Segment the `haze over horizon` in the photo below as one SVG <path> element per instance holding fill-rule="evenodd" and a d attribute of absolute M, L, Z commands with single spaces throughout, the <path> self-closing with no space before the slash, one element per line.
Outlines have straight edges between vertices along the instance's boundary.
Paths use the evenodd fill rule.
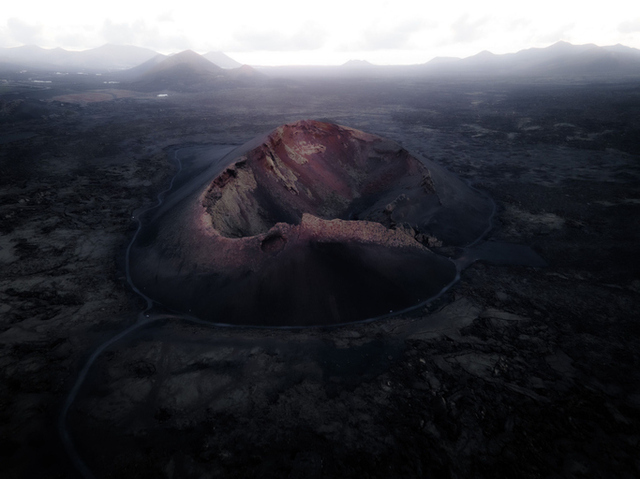
<path fill-rule="evenodd" d="M 76 0 L 64 0 L 54 3 L 39 1 L 27 4 L 15 2 L 4 6 L 0 15 L 0 48 L 33 44 L 46 48 L 60 47 L 69 50 L 87 50 L 107 43 L 145 47 L 165 54 L 190 49 L 198 52 L 223 51 L 241 63 L 256 65 L 337 65 L 354 58 L 377 64 L 409 64 L 424 63 L 437 56 L 468 57 L 485 50 L 496 54 L 511 53 L 527 48 L 546 47 L 559 41 L 581 44 L 593 43 L 602 46 L 618 44 L 640 49 L 640 4 L 631 6 L 627 1 L 611 0 L 604 9 L 575 1 L 557 2 L 542 0 L 533 4 L 512 4 L 491 0 L 481 3 L 466 1 L 448 4 L 430 2 L 374 0 L 365 6 L 329 0 L 314 9 L 298 1 L 282 0 L 271 2 L 250 1 L 207 6 L 205 11 L 192 0 L 185 0 L 178 5 L 169 1 L 132 3 L 116 0 L 106 5 L 102 11 Z"/>

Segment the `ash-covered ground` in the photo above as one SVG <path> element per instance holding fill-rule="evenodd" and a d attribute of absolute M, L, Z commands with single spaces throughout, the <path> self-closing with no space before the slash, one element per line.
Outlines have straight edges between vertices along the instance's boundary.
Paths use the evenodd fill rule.
<path fill-rule="evenodd" d="M 132 92 L 90 91 L 99 85 L 53 84 L 41 91 L 18 84 L 2 85 L 0 112 L 0 472 L 3 477 L 76 477 L 78 460 L 96 477 L 638 477 L 640 432 L 640 330 L 637 317 L 640 306 L 640 83 L 631 81 L 618 83 L 404 80 L 271 80 L 261 85 L 163 97 Z M 324 119 L 383 136 L 450 169 L 493 198 L 498 207 L 488 240 L 528 245 L 549 264 L 544 268 L 476 262 L 462 272 L 460 281 L 426 308 L 371 323 L 324 329 L 283 330 L 223 328 L 194 323 L 156 310 L 153 322 L 130 333 L 98 354 L 60 426 L 60 414 L 81 370 L 98 347 L 138 321 L 145 304 L 126 281 L 126 249 L 138 226 L 132 217 L 154 204 L 175 173 L 174 151 L 183 146 L 238 145 L 281 124 L 309 118 Z M 70 458 L 59 437 L 67 432 L 78 454 Z"/>

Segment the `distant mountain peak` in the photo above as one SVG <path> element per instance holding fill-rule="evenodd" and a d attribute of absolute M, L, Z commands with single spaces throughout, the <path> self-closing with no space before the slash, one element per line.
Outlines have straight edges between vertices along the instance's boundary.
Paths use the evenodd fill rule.
<path fill-rule="evenodd" d="M 574 46 L 570 43 L 566 41 L 560 40 L 548 47 L 549 48 L 564 48 L 571 47 Z"/>
<path fill-rule="evenodd" d="M 258 73 L 254 68 L 249 65 L 244 64 L 246 65 L 242 65 L 236 69 L 233 70 L 236 71 L 240 72 L 244 74 L 254 74 Z"/>
<path fill-rule="evenodd" d="M 216 65 L 222 68 L 229 69 L 238 68 L 243 65 L 224 53 L 219 51 L 210 51 L 202 56 Z"/>
<path fill-rule="evenodd" d="M 184 68 L 185 67 L 192 69 L 201 70 L 211 72 L 222 69 L 208 60 L 203 56 L 189 49 L 188 49 L 172 55 L 171 55 L 159 63 L 152 71 L 159 71 L 173 68 L 179 65 Z"/>
<path fill-rule="evenodd" d="M 352 59 L 341 65 L 344 67 L 354 68 L 359 68 L 366 67 L 364 68 L 375 66 L 375 65 L 371 63 L 366 60 L 356 59 Z"/>
<path fill-rule="evenodd" d="M 267 78 L 264 74 L 258 71 L 254 68 L 250 66 L 245 64 L 237 68 L 229 69 L 225 70 L 226 75 L 230 78 L 243 79 L 256 79 Z"/>
<path fill-rule="evenodd" d="M 172 58 L 203 58 L 201 55 L 190 49 L 187 49 L 169 56 Z"/>
<path fill-rule="evenodd" d="M 220 82 L 226 82 L 236 78 L 252 78 L 253 69 L 249 67 L 232 70 L 225 70 L 211 62 L 203 56 L 191 50 L 186 50 L 162 59 L 156 65 L 149 64 L 150 68 L 134 81 L 141 88 L 149 90 L 201 91 L 209 89 Z"/>
<path fill-rule="evenodd" d="M 453 62 L 460 61 L 460 57 L 448 57 L 438 56 L 433 58 L 428 62 L 426 63 L 433 64 L 440 64 L 449 63 Z"/>
<path fill-rule="evenodd" d="M 479 58 L 492 58 L 497 56 L 497 55 L 487 50 L 484 50 L 482 51 L 472 57 Z"/>

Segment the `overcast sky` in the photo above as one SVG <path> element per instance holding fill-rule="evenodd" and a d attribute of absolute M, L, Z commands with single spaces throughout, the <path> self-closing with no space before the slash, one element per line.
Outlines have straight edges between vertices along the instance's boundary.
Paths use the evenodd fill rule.
<path fill-rule="evenodd" d="M 214 0 L 206 2 L 192 0 L 154 1 L 111 0 L 100 3 L 83 0 L 35 0 L 30 1 L 5 1 L 0 11 L 0 47 L 10 47 L 31 44 L 77 50 L 96 47 L 106 43 L 131 44 L 150 48 L 163 53 L 171 53 L 189 48 L 202 53 L 214 50 L 225 52 L 240 62 L 257 65 L 292 64 L 339 64 L 351 59 L 361 59 L 380 64 L 423 63 L 436 56 L 466 57 L 485 50 L 497 53 L 514 52 L 529 47 L 544 47 L 561 40 L 576 44 L 593 43 L 603 46 L 619 43 L 640 49 L 640 0 L 611 0 L 596 3 L 583 0 L 540 0 L 525 2 L 498 0 L 470 1 L 432 0 L 326 0 L 320 1 L 298 0 Z"/>

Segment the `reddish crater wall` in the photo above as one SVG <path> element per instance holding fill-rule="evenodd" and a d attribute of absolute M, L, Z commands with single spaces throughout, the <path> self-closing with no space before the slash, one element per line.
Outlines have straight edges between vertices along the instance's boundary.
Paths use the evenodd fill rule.
<path fill-rule="evenodd" d="M 314 121 L 301 121 L 296 123 L 282 126 L 270 134 L 265 142 L 239 158 L 211 183 L 202 200 L 214 228 L 222 235 L 228 237 L 243 237 L 264 233 L 278 222 L 299 224 L 304 213 L 324 219 L 351 219 L 370 220 L 391 225 L 393 218 L 408 213 L 402 210 L 402 204 L 408 205 L 408 198 L 415 204 L 438 201 L 428 169 L 397 144 L 369 134 L 341 126 Z M 405 202 L 398 206 L 399 197 Z"/>

